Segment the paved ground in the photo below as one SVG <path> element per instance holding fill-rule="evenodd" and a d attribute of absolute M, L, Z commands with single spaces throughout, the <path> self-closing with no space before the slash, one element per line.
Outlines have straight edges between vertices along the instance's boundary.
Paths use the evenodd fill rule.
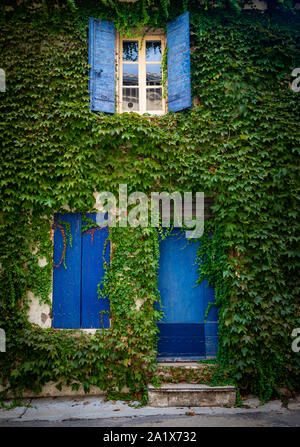
<path fill-rule="evenodd" d="M 242 427 L 246 426 L 253 427 L 300 427 L 300 395 L 296 399 L 290 400 L 287 408 L 283 407 L 280 401 L 272 401 L 260 407 L 258 399 L 253 397 L 243 402 L 244 408 L 199 407 L 195 408 L 178 407 L 172 408 L 156 408 L 148 406 L 141 408 L 137 408 L 121 401 L 104 401 L 103 397 L 63 398 L 42 398 L 26 400 L 31 407 L 20 407 L 10 410 L 0 410 L 0 427 L 54 427 L 177 427 L 203 427 L 207 426 L 220 427 Z"/>

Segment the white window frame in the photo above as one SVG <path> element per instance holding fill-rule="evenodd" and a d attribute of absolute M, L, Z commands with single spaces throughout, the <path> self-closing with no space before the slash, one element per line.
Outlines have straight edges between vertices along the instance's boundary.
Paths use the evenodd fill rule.
<path fill-rule="evenodd" d="M 138 41 L 139 53 L 138 62 L 124 61 L 127 64 L 138 64 L 139 69 L 138 71 L 139 83 L 137 87 L 139 88 L 139 111 L 134 111 L 134 113 L 142 114 L 146 113 L 150 115 L 162 115 L 166 113 L 167 107 L 167 103 L 164 92 L 164 86 L 161 84 L 162 92 L 162 110 L 153 111 L 146 111 L 146 88 L 160 88 L 160 86 L 146 86 L 146 53 L 145 49 L 147 40 L 161 40 L 161 47 L 162 59 L 164 54 L 166 45 L 166 37 L 162 30 L 156 30 L 144 35 L 133 37 L 121 37 L 119 33 L 117 36 L 116 55 L 116 65 L 118 80 L 116 83 L 117 89 L 116 95 L 117 103 L 117 113 L 131 113 L 133 112 L 124 111 L 122 107 L 122 97 L 123 63 L 123 50 L 122 52 L 123 45 L 123 41 Z M 155 62 L 148 62 L 152 64 L 162 64 L 162 60 Z"/>

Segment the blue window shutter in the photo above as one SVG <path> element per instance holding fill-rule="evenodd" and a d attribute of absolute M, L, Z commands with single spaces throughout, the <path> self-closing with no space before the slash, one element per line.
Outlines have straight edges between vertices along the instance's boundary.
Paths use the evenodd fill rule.
<path fill-rule="evenodd" d="M 190 62 L 190 50 L 189 27 L 189 12 L 186 12 L 172 22 L 168 23 L 167 28 L 168 65 L 168 110 L 176 112 L 182 110 L 191 106 L 191 85 Z"/>
<path fill-rule="evenodd" d="M 54 236 L 54 254 L 53 259 L 54 263 L 53 272 L 53 322 L 52 326 L 55 328 L 80 328 L 80 303 L 81 269 L 81 214 L 65 214 L 67 215 L 56 214 L 54 226 L 55 227 Z M 61 261 L 64 248 L 64 243 L 63 232 L 66 234 L 67 229 L 64 224 L 58 221 L 69 222 L 72 236 L 72 247 L 70 246 L 69 239 L 67 245 L 65 253 L 65 263 L 67 268 L 64 267 L 64 263 L 59 261 Z"/>
<path fill-rule="evenodd" d="M 82 286 L 81 307 L 81 328 L 109 328 L 109 298 L 99 299 L 97 294 L 98 286 L 104 276 L 103 259 L 104 255 L 105 261 L 109 264 L 110 256 L 110 244 L 108 240 L 108 228 L 107 226 L 95 231 L 87 231 L 82 234 L 82 277 L 81 281 Z M 84 215 L 96 222 L 96 217 L 100 225 L 102 215 L 93 213 Z M 97 228 L 97 224 L 95 224 L 95 229 Z"/>
<path fill-rule="evenodd" d="M 90 98 L 90 109 L 94 111 L 101 111 L 111 113 L 115 113 L 115 28 L 112 22 L 90 18 L 89 21 L 89 64 L 91 65 L 89 82 Z"/>

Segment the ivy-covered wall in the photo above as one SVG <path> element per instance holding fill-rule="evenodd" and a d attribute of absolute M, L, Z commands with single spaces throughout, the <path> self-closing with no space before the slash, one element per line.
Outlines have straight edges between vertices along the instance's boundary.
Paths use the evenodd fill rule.
<path fill-rule="evenodd" d="M 37 391 L 48 381 L 72 385 L 75 390 L 81 383 L 86 391 L 93 384 L 108 392 L 126 385 L 136 397 L 141 396 L 156 367 L 156 322 L 159 315 L 153 306 L 158 297 L 157 274 L 159 263 L 158 234 L 153 228 L 115 228 L 109 232 L 114 254 L 103 286 L 110 298 L 112 323 L 110 328 L 91 336 L 66 330 L 43 329 L 28 321 L 28 290 L 46 304 L 51 293 L 52 257 L 51 224 L 54 212 L 63 212 L 65 206 L 76 212 L 93 211 L 95 190 L 117 192 L 119 183 L 126 183 L 129 191 L 203 191 L 214 198 L 213 219 L 206 229 L 198 255 L 199 279 L 206 277 L 215 288 L 220 318 L 218 361 L 235 383 L 267 398 L 281 386 L 299 388 L 299 354 L 291 351 L 292 330 L 300 326 L 299 295 L 299 209 L 298 204 L 299 182 L 299 95 L 290 89 L 292 69 L 299 66 L 299 14 L 284 11 L 240 12 L 226 3 L 227 9 L 205 8 L 197 2 L 138 2 L 134 7 L 94 1 L 60 7 L 29 8 L 30 4 L 2 11 L 0 32 L 1 66 L 6 72 L 7 89 L 0 97 L 1 129 L 1 228 L 1 304 L 0 327 L 5 329 L 7 338 L 6 352 L 0 354 L 2 384 L 18 393 L 27 388 Z M 146 118 L 136 114 L 108 115 L 89 111 L 88 74 L 88 15 L 114 20 L 119 30 L 136 24 L 160 26 L 189 7 L 191 18 L 191 63 L 194 104 L 191 110 L 159 117 Z M 207 237 L 212 229 L 215 237 Z"/>

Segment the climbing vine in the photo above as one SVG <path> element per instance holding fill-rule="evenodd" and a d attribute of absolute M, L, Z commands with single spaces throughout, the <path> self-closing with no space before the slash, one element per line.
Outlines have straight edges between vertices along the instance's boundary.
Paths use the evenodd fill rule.
<path fill-rule="evenodd" d="M 66 263 L 65 260 L 66 250 L 69 240 L 69 244 L 71 248 L 72 246 L 72 235 L 70 225 L 69 223 L 64 221 L 58 220 L 59 221 L 54 224 L 53 229 L 54 231 L 57 227 L 60 230 L 63 238 L 63 248 L 62 255 L 58 264 L 53 264 L 54 267 L 57 268 L 63 263 L 65 269 L 67 269 Z"/>
<path fill-rule="evenodd" d="M 210 2 L 203 8 L 198 1 L 139 1 L 135 4 L 116 2 L 59 2 L 61 8 L 54 8 L 51 1 L 43 2 L 42 8 L 30 8 L 30 3 L 6 2 L 10 8 L 2 9 L 0 38 L 1 66 L 6 72 L 7 90 L 0 97 L 2 161 L 0 171 L 1 202 L 0 229 L 1 274 L 0 279 L 1 300 L 0 327 L 6 330 L 8 352 L 0 354 L 2 397 L 10 390 L 18 397 L 28 388 L 38 392 L 48 381 L 55 381 L 59 389 L 64 384 L 87 391 L 94 385 L 109 393 L 126 388 L 136 399 L 145 396 L 145 385 L 155 376 L 156 364 L 157 322 L 161 315 L 154 305 L 159 298 L 157 278 L 159 263 L 159 235 L 155 228 L 111 228 L 110 238 L 113 254 L 98 296 L 109 296 L 111 327 L 89 336 L 81 331 L 43 329 L 27 320 L 31 296 L 51 305 L 52 273 L 53 267 L 52 224 L 54 213 L 64 213 L 66 204 L 72 212 L 86 213 L 95 211 L 94 191 L 111 191 L 117 195 L 120 182 L 128 184 L 128 192 L 141 191 L 149 194 L 153 191 L 203 191 L 214 199 L 212 222 L 207 227 L 198 252 L 199 280 L 206 277 L 215 289 L 220 318 L 218 362 L 228 376 L 243 389 L 254 391 L 267 398 L 280 387 L 299 388 L 299 355 L 291 350 L 291 331 L 300 325 L 299 300 L 299 211 L 298 200 L 299 186 L 298 159 L 299 97 L 290 88 L 292 70 L 299 65 L 299 14 L 287 11 L 287 1 L 267 11 L 239 11 L 234 1 L 226 9 L 210 8 Z M 191 64 L 194 105 L 190 110 L 147 119 L 134 113 L 108 115 L 89 111 L 88 72 L 88 16 L 93 16 L 114 21 L 119 31 L 148 26 L 161 27 L 186 9 L 190 9 L 191 29 Z M 71 235 L 61 223 L 67 243 L 71 242 Z M 84 226 L 86 231 L 96 228 L 95 224 L 87 221 Z"/>

